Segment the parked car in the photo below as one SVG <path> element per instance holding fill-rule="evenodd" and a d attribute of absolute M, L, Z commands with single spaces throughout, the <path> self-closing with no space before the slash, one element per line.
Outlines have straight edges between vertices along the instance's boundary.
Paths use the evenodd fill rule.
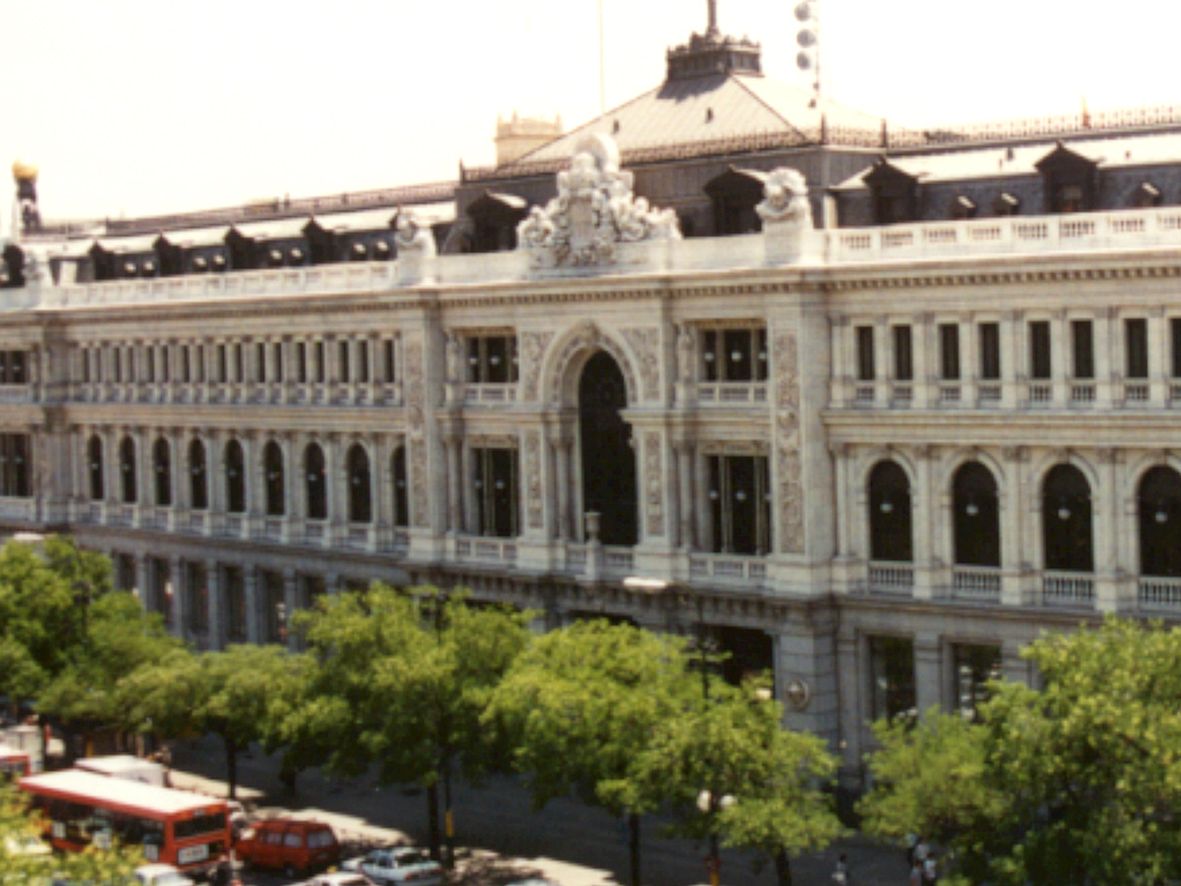
<path fill-rule="evenodd" d="M 360 857 L 347 860 L 341 865 L 343 870 L 360 872 L 382 886 L 397 886 L 401 884 L 413 884 L 417 886 L 439 886 L 443 881 L 443 870 L 440 864 L 432 860 L 424 850 L 409 845 L 375 849 Z"/>
<path fill-rule="evenodd" d="M 194 886 L 194 881 L 172 865 L 161 863 L 154 863 L 141 866 L 135 870 L 134 874 L 136 886 Z"/>
<path fill-rule="evenodd" d="M 362 874 L 353 872 L 336 872 L 317 875 L 307 880 L 299 886 L 373 886 L 373 881 Z"/>
<path fill-rule="evenodd" d="M 340 861 L 340 846 L 330 826 L 324 822 L 287 818 L 274 818 L 255 822 L 244 830 L 235 846 L 236 855 L 247 866 L 280 870 L 288 877 L 301 876 L 324 869 Z"/>

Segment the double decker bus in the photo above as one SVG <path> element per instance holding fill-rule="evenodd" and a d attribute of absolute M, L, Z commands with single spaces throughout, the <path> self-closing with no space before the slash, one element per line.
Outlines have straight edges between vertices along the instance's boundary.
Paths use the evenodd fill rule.
<path fill-rule="evenodd" d="M 227 803 L 223 801 L 189 792 L 140 783 L 74 769 L 22 777 L 18 787 L 30 795 L 33 806 L 48 820 L 48 836 L 55 849 L 77 852 L 92 844 L 106 846 L 116 839 L 124 845 L 141 847 L 147 860 L 170 863 L 183 871 L 213 876 L 232 847 Z"/>
<path fill-rule="evenodd" d="M 22 750 L 0 743 L 0 777 L 11 778 L 17 778 L 29 774 L 31 770 L 31 763 L 29 755 Z"/>

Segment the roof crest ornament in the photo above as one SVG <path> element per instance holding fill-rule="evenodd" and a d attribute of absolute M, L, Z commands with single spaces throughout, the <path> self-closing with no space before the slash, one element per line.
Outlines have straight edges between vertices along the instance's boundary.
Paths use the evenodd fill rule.
<path fill-rule="evenodd" d="M 534 206 L 526 219 L 518 225 L 518 248 L 528 253 L 533 267 L 583 267 L 614 263 L 617 259 L 617 244 L 653 240 L 681 239 L 678 223 L 674 210 L 651 208 L 646 199 L 633 195 L 634 173 L 619 169 L 619 150 L 613 139 L 604 134 L 592 134 L 578 142 L 568 169 L 557 173 L 558 195 L 544 207 Z"/>

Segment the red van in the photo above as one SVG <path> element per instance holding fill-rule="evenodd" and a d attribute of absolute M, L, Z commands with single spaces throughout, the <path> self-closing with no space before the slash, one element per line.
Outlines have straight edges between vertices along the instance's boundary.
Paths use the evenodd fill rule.
<path fill-rule="evenodd" d="M 242 833 L 234 848 L 236 854 L 247 866 L 280 870 L 288 877 L 302 876 L 338 863 L 340 859 L 340 846 L 330 826 L 323 822 L 285 818 L 274 818 L 255 822 Z"/>

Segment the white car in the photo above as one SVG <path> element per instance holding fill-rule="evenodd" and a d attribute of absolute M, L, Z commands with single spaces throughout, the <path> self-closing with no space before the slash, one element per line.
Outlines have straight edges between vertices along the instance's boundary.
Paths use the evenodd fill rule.
<path fill-rule="evenodd" d="M 415 886 L 441 886 L 443 879 L 443 869 L 438 863 L 430 859 L 425 851 L 414 847 L 404 846 L 375 849 L 363 856 L 345 861 L 341 866 L 343 870 L 360 872 L 375 882 L 387 886 L 399 886 L 406 883 Z"/>
<path fill-rule="evenodd" d="M 135 883 L 145 886 L 194 886 L 194 881 L 169 864 L 159 863 L 142 865 L 134 871 Z"/>
<path fill-rule="evenodd" d="M 373 881 L 359 873 L 350 872 L 338 873 L 325 873 L 306 880 L 301 886 L 373 886 Z"/>

